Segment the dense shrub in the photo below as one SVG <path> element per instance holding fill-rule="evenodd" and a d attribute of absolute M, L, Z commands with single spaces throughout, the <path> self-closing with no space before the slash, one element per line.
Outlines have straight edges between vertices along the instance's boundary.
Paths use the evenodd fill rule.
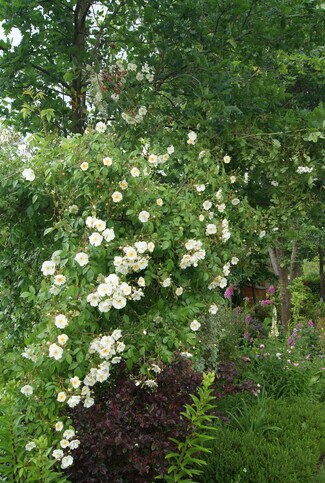
<path fill-rule="evenodd" d="M 290 402 L 267 400 L 265 407 L 265 424 L 272 426 L 280 427 L 282 431 L 270 431 L 262 435 L 260 431 L 233 429 L 229 426 L 223 426 L 217 434 L 216 441 L 212 455 L 208 459 L 208 463 L 201 481 L 205 483 L 228 483 L 235 482 L 252 483 L 277 482 L 294 483 L 311 482 L 321 456 L 325 450 L 324 432 L 325 428 L 325 416 L 322 404 L 309 402 L 303 399 L 297 399 Z M 253 404 L 250 412 L 246 416 L 256 417 L 256 408 Z M 250 429 L 255 425 L 248 425 Z"/>
<path fill-rule="evenodd" d="M 70 480 L 76 482 L 151 482 L 158 473 L 165 473 L 169 465 L 164 456 L 176 447 L 168 438 L 185 439 L 188 421 L 180 418 L 180 412 L 184 410 L 184 405 L 191 402 L 189 394 L 194 393 L 201 380 L 201 375 L 192 370 L 190 362 L 182 357 L 177 357 L 170 366 L 166 367 L 157 377 L 158 386 L 157 390 L 136 385 L 135 379 L 142 377 L 134 371 L 132 379 L 122 367 L 115 384 L 97 392 L 95 406 L 90 410 L 79 407 L 74 410 L 72 415 L 74 427 L 77 429 L 82 448 L 75 453 L 75 464 L 70 473 Z"/>

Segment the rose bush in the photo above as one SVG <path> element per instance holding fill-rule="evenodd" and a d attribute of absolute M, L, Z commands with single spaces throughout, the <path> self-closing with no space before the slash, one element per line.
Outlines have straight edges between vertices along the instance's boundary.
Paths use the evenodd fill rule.
<path fill-rule="evenodd" d="M 25 361 L 20 376 L 21 397 L 24 405 L 28 402 L 25 420 L 29 429 L 29 441 L 45 432 L 53 449 L 52 454 L 63 470 L 73 463 L 73 452 L 79 445 L 79 440 L 61 436 L 61 431 L 55 430 L 59 421 L 63 432 L 71 429 L 66 409 L 82 405 L 87 409 L 94 404 L 93 387 L 114 378 L 115 367 L 123 359 L 129 371 L 136 364 L 141 364 L 139 385 L 154 390 L 156 386 L 156 374 L 162 365 L 171 361 L 175 350 L 190 358 L 200 353 L 200 328 L 205 322 L 205 315 L 224 301 L 219 288 L 225 289 L 233 280 L 233 272 L 243 251 L 241 231 L 247 207 L 244 199 L 235 204 L 230 201 L 238 198 L 236 188 L 224 170 L 224 162 L 231 162 L 226 155 L 216 159 L 207 151 L 202 151 L 197 135 L 192 131 L 174 146 L 167 131 L 165 145 L 142 143 L 136 151 L 126 152 L 116 145 L 116 140 L 101 126 L 82 136 L 75 136 L 69 139 L 44 139 L 33 157 L 24 164 L 17 184 L 31 202 L 30 212 L 38 216 L 42 209 L 42 199 L 50 199 L 52 223 L 43 233 L 54 246 L 44 246 L 45 257 L 38 261 L 38 269 L 43 278 L 39 288 L 31 287 L 21 295 L 27 303 L 38 306 L 42 314 L 26 338 L 26 346 L 22 354 Z"/>

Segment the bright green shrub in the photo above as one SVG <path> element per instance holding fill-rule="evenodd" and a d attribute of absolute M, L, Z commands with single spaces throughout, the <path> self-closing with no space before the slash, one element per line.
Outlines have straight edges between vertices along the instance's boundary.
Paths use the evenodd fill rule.
<path fill-rule="evenodd" d="M 222 426 L 218 432 L 212 455 L 207 459 L 208 464 L 204 471 L 204 475 L 200 481 L 206 483 L 230 483 L 234 482 L 257 483 L 275 482 L 296 483 L 310 483 L 316 471 L 318 462 L 325 449 L 325 415 L 323 405 L 319 403 L 313 403 L 301 398 L 290 401 L 268 400 L 265 406 L 265 424 L 281 428 L 281 431 L 269 431 L 263 434 L 259 431 L 234 429 L 230 426 Z M 256 405 L 253 405 L 247 416 L 256 417 Z"/>

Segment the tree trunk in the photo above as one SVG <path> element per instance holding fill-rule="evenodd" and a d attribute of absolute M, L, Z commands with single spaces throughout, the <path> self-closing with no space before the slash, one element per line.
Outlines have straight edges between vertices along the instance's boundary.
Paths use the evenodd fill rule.
<path fill-rule="evenodd" d="M 320 285 L 320 298 L 321 302 L 324 302 L 325 300 L 325 292 L 324 273 L 324 253 L 323 249 L 321 245 L 319 245 L 319 265 Z"/>
<path fill-rule="evenodd" d="M 281 305 L 281 324 L 287 332 L 289 322 L 291 318 L 291 300 L 290 293 L 288 289 L 288 285 L 289 283 L 288 278 L 289 272 L 287 267 L 281 267 L 281 260 L 284 255 L 283 249 L 279 248 L 269 248 L 269 254 L 271 262 L 274 272 L 279 278 L 279 285 Z"/>
<path fill-rule="evenodd" d="M 73 58 L 76 71 L 76 76 L 72 82 L 72 98 L 71 102 L 72 108 L 72 132 L 77 133 L 81 133 L 85 130 L 87 116 L 86 103 L 86 95 L 85 86 L 83 82 L 84 57 L 86 46 L 86 22 L 87 14 L 92 3 L 84 0 L 78 0 L 74 12 L 74 31 L 73 46 L 75 50 L 74 58 Z"/>
<path fill-rule="evenodd" d="M 298 243 L 295 239 L 293 242 L 291 257 L 290 272 L 290 282 L 292 283 L 293 280 L 298 277 L 299 273 L 299 269 L 298 250 Z"/>

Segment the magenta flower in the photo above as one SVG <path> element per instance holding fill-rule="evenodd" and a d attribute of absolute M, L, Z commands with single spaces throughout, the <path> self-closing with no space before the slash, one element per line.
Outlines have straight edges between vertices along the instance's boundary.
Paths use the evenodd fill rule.
<path fill-rule="evenodd" d="M 288 345 L 290 346 L 294 346 L 295 344 L 295 342 L 292 336 L 291 335 L 288 339 Z"/>
<path fill-rule="evenodd" d="M 274 286 L 272 285 L 271 285 L 267 288 L 267 292 L 270 294 L 274 294 L 276 290 Z"/>
<path fill-rule="evenodd" d="M 261 300 L 260 303 L 261 306 L 272 305 L 273 303 L 273 301 L 268 299 L 264 299 L 266 300 Z"/>
<path fill-rule="evenodd" d="M 225 291 L 224 293 L 224 297 L 230 300 L 231 298 L 234 294 L 234 288 L 233 286 L 229 286 Z"/>
<path fill-rule="evenodd" d="M 313 320 L 310 319 L 308 322 L 308 327 L 314 327 L 315 325 L 313 321 Z"/>
<path fill-rule="evenodd" d="M 250 314 L 247 314 L 245 318 L 245 322 L 250 323 L 251 323 L 253 319 L 252 318 Z"/>

